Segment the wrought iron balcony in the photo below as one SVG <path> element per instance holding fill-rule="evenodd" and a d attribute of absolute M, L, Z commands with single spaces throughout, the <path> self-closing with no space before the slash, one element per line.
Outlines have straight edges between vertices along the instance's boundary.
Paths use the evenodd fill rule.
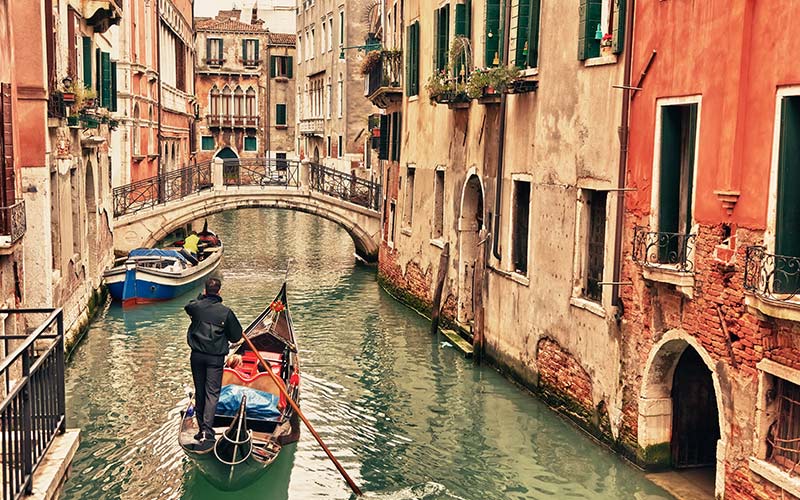
<path fill-rule="evenodd" d="M 51 91 L 48 100 L 48 117 L 62 119 L 66 117 L 66 105 L 62 93 L 60 92 Z"/>
<path fill-rule="evenodd" d="M 206 115 L 206 123 L 209 128 L 258 128 L 259 117 L 255 116 L 239 116 L 217 115 Z"/>
<path fill-rule="evenodd" d="M 797 301 L 800 297 L 800 258 L 773 254 L 767 252 L 764 246 L 751 246 L 746 249 L 746 255 L 744 275 L 744 288 L 755 295 L 766 299 L 780 301 Z"/>
<path fill-rule="evenodd" d="M 374 62 L 366 76 L 365 83 L 365 96 L 369 99 L 377 106 L 383 109 L 387 108 L 391 103 L 399 102 L 402 97 L 402 52 L 393 50 L 381 50 L 379 58 Z"/>
<path fill-rule="evenodd" d="M 635 226 L 634 233 L 632 255 L 632 260 L 645 267 L 657 268 L 682 273 L 693 273 L 695 267 L 693 259 L 696 234 L 690 234 L 652 231 L 646 226 Z"/>
<path fill-rule="evenodd" d="M 319 118 L 304 118 L 300 120 L 300 133 L 304 135 L 313 135 L 322 136 L 324 132 L 324 124 L 323 119 Z"/>
<path fill-rule="evenodd" d="M 26 216 L 24 200 L 20 200 L 8 207 L 0 207 L 0 243 L 4 240 L 6 244 L 13 244 L 22 238 L 26 231 Z"/>

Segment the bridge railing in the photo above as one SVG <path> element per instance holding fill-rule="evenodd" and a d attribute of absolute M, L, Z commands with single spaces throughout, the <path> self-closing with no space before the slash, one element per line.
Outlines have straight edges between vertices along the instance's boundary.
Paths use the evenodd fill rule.
<path fill-rule="evenodd" d="M 113 193 L 114 217 L 131 213 L 170 201 L 182 198 L 190 194 L 212 187 L 211 161 L 205 161 L 177 170 L 172 171 L 114 188 Z"/>
<path fill-rule="evenodd" d="M 379 211 L 380 206 L 381 184 L 372 181 L 359 178 L 355 175 L 333 169 L 317 163 L 310 163 L 309 179 L 310 188 L 315 191 L 347 201 L 372 210 Z"/>
<path fill-rule="evenodd" d="M 273 158 L 256 158 L 252 159 L 227 159 L 223 161 L 223 182 L 225 186 L 271 186 L 300 187 L 300 163 L 296 160 Z"/>
<path fill-rule="evenodd" d="M 61 309 L 3 309 L 0 313 L 28 319 L 35 315 L 47 317 L 30 335 L 2 334 L 0 338 L 3 342 L 6 356 L 0 362 L 0 387 L 3 397 L 0 407 L 0 451 L 2 458 L 0 469 L 4 500 L 18 499 L 32 492 L 32 477 L 55 437 L 66 430 L 65 407 L 63 314 Z"/>

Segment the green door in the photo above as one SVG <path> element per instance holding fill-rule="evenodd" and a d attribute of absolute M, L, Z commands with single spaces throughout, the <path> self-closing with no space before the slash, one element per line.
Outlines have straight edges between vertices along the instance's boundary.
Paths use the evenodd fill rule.
<path fill-rule="evenodd" d="M 777 210 L 775 250 L 776 255 L 773 282 L 773 290 L 778 293 L 795 293 L 800 292 L 800 244 L 800 198 L 797 193 L 800 189 L 800 95 L 782 98 L 778 177 Z"/>

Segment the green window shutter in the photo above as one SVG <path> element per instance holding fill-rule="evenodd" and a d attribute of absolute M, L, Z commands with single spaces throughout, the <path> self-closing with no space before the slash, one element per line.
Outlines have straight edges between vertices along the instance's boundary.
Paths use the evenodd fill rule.
<path fill-rule="evenodd" d="M 250 57 L 248 57 L 247 50 L 247 39 L 243 39 L 242 42 L 242 59 L 246 61 L 250 59 Z"/>
<path fill-rule="evenodd" d="M 110 62 L 111 70 L 111 106 L 110 110 L 114 112 L 118 111 L 118 102 L 117 79 L 117 62 Z"/>
<path fill-rule="evenodd" d="M 600 41 L 596 37 L 597 28 L 600 23 L 602 10 L 602 0 L 580 0 L 579 20 L 580 18 L 579 33 L 578 60 L 583 60 L 600 56 Z"/>
<path fill-rule="evenodd" d="M 101 51 L 98 47 L 95 51 L 95 89 L 97 94 L 96 101 L 98 105 L 100 105 L 102 94 L 103 87 L 102 82 L 102 62 Z"/>
<path fill-rule="evenodd" d="M 286 104 L 276 104 L 276 125 L 287 125 L 286 108 Z"/>
<path fill-rule="evenodd" d="M 247 151 L 257 151 L 257 139 L 254 137 L 249 137 L 249 136 L 244 138 L 244 150 Z"/>
<path fill-rule="evenodd" d="M 91 88 L 92 84 L 92 41 L 90 37 L 86 37 L 84 36 L 82 40 L 83 42 L 83 85 L 88 88 Z"/>
<path fill-rule="evenodd" d="M 380 115 L 380 131 L 379 152 L 378 156 L 380 160 L 388 160 L 389 148 L 389 134 L 390 130 L 389 121 L 389 115 Z"/>
<path fill-rule="evenodd" d="M 206 59 L 212 59 L 213 57 L 212 53 L 211 44 L 212 42 L 210 38 L 206 38 Z"/>
<path fill-rule="evenodd" d="M 525 68 L 527 64 L 528 41 L 529 19 L 530 11 L 532 0 L 519 0 L 517 22 L 517 31 L 514 64 L 520 68 Z"/>
<path fill-rule="evenodd" d="M 661 124 L 661 130 L 659 198 L 659 221 L 658 232 L 666 232 L 677 233 L 679 228 L 679 211 L 681 156 L 681 122 L 679 106 L 665 106 L 661 108 L 662 117 Z"/>
<path fill-rule="evenodd" d="M 258 61 L 259 59 L 259 40 L 257 39 L 255 40 L 254 41 L 254 52 L 253 57 L 255 61 Z"/>
<path fill-rule="evenodd" d="M 395 145 L 395 161 L 400 161 L 401 153 L 402 131 L 402 113 L 398 112 L 395 113 L 396 117 L 396 121 L 393 133 L 394 133 Z"/>
<path fill-rule="evenodd" d="M 215 144 L 214 137 L 212 136 L 203 136 L 201 140 L 201 144 L 202 150 L 207 151 L 211 151 L 215 149 Z"/>
<path fill-rule="evenodd" d="M 412 68 L 413 54 L 412 45 L 413 41 L 412 28 L 413 24 L 406 28 L 406 48 L 407 46 L 406 55 L 405 75 L 406 83 L 406 95 L 409 96 L 415 95 L 412 92 L 413 87 L 412 80 Z"/>
<path fill-rule="evenodd" d="M 688 181 L 687 192 L 687 198 L 688 202 L 684 227 L 680 228 L 681 232 L 690 233 L 692 226 L 692 210 L 694 170 L 697 129 L 697 122 L 698 104 L 692 104 L 685 107 L 688 114 L 688 130 L 686 143 L 684 151 L 687 156 L 687 164 L 688 168 L 687 177 Z"/>
<path fill-rule="evenodd" d="M 286 56 L 287 78 L 292 79 L 293 77 L 293 57 L 291 56 Z"/>
<path fill-rule="evenodd" d="M 484 62 L 486 67 L 494 66 L 493 62 L 496 55 L 499 62 L 502 58 L 499 53 L 500 47 L 500 42 L 502 35 L 500 25 L 500 0 L 486 0 L 485 29 L 485 47 Z"/>
<path fill-rule="evenodd" d="M 412 65 L 413 72 L 412 77 L 413 95 L 418 95 L 419 91 L 419 60 L 420 56 L 419 47 L 419 38 L 420 26 L 418 21 L 412 25 L 413 33 L 413 67 Z"/>
<path fill-rule="evenodd" d="M 223 59 L 224 49 L 224 43 L 223 39 L 218 39 L 218 59 L 221 61 Z"/>
<path fill-rule="evenodd" d="M 625 28 L 626 16 L 626 0 L 614 0 L 614 13 L 612 49 L 613 53 L 618 54 L 622 52 L 624 47 Z"/>
<path fill-rule="evenodd" d="M 448 66 L 449 42 L 449 5 L 445 5 L 437 11 L 436 22 L 436 59 L 435 66 L 437 70 L 446 70 Z"/>
<path fill-rule="evenodd" d="M 277 75 L 277 56 L 270 56 L 270 77 L 274 79 Z"/>
<path fill-rule="evenodd" d="M 465 17 L 466 15 L 465 24 L 465 34 L 469 39 L 471 36 L 471 32 L 472 32 L 471 28 L 472 16 L 472 7 L 471 0 L 465 0 Z"/>
<path fill-rule="evenodd" d="M 112 106 L 112 93 L 111 70 L 110 53 L 106 52 L 101 52 L 102 78 L 102 101 L 101 106 L 110 110 Z"/>
<path fill-rule="evenodd" d="M 528 32 L 527 37 L 528 41 L 527 62 L 527 66 L 533 68 L 538 67 L 538 53 L 539 31 L 540 7 L 540 0 L 531 0 L 529 14 Z"/>
<path fill-rule="evenodd" d="M 797 188 L 800 184 L 800 97 L 791 96 L 782 98 L 778 172 L 777 215 L 775 234 L 775 253 L 781 257 L 776 256 L 774 266 L 775 270 L 787 270 L 796 269 L 796 261 L 790 257 L 800 257 L 800 199 L 797 195 Z M 797 275 L 779 271 L 774 274 L 773 288 L 776 293 L 796 293 L 800 288 L 800 279 Z"/>
<path fill-rule="evenodd" d="M 460 36 L 468 36 L 467 27 L 467 17 L 466 6 L 465 4 L 457 3 L 455 6 L 455 35 Z"/>

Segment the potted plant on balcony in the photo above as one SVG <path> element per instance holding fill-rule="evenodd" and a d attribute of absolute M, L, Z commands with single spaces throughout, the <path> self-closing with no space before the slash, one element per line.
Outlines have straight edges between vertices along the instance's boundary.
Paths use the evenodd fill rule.
<path fill-rule="evenodd" d="M 514 66 L 499 66 L 490 68 L 476 68 L 470 75 L 466 84 L 466 92 L 468 97 L 473 98 L 481 98 L 483 103 L 499 102 L 499 98 L 500 94 L 506 91 L 509 85 L 517 79 L 519 75 L 519 69 Z"/>
<path fill-rule="evenodd" d="M 380 64 L 381 58 L 381 50 L 372 50 L 367 52 L 362 62 L 361 69 L 362 74 L 366 75 L 372 72 Z"/>
<path fill-rule="evenodd" d="M 613 54 L 612 44 L 613 42 L 613 37 L 611 33 L 607 33 L 602 36 L 600 44 L 600 50 L 601 56 L 609 56 Z"/>

